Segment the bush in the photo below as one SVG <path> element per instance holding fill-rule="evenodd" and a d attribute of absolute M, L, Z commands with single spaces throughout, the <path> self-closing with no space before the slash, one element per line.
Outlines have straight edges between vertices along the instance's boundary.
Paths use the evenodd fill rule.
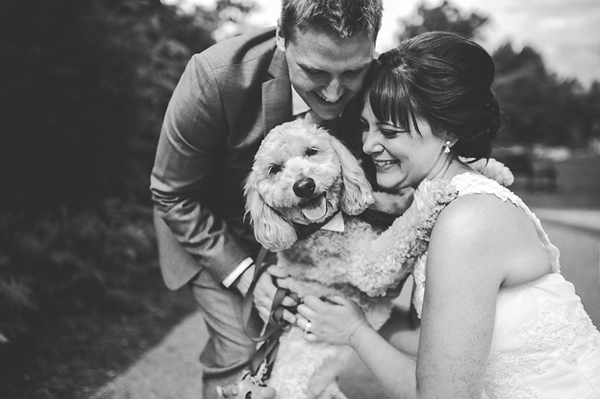
<path fill-rule="evenodd" d="M 98 209 L 71 216 L 64 210 L 55 213 L 45 212 L 38 215 L 0 215 L 0 347 L 6 352 L 11 352 L 23 342 L 35 341 L 36 330 L 41 318 L 54 320 L 67 315 L 98 312 L 102 313 L 131 314 L 144 309 L 144 293 L 157 287 L 157 278 L 160 274 L 157 263 L 155 238 L 152 222 L 151 208 L 112 199 L 104 201 Z M 0 362 L 10 361 L 10 357 L 0 356 Z M 5 363 L 2 368 L 11 366 Z"/>

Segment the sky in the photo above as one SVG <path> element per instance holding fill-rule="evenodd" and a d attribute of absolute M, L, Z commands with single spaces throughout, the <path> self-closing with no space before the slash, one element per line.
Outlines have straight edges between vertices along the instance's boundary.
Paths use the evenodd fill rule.
<path fill-rule="evenodd" d="M 477 41 L 491 53 L 500 45 L 508 41 L 512 43 L 517 52 L 525 45 L 529 45 L 541 55 L 548 70 L 555 73 L 562 78 L 576 78 L 588 88 L 593 80 L 600 81 L 600 0 L 450 0 L 450 4 L 455 6 L 464 13 L 475 12 L 489 17 L 490 21 L 482 32 L 484 37 Z M 421 0 L 383 0 L 384 8 L 384 16 L 376 50 L 383 51 L 395 46 L 399 19 L 403 19 L 416 14 L 417 7 Z M 276 0 L 253 0 L 259 10 L 248 21 L 257 26 L 269 26 L 275 24 L 279 14 L 280 1 Z M 194 4 L 210 7 L 214 6 L 214 0 L 166 0 L 171 3 Z M 425 0 L 426 4 L 432 6 L 440 5 L 442 0 Z"/>

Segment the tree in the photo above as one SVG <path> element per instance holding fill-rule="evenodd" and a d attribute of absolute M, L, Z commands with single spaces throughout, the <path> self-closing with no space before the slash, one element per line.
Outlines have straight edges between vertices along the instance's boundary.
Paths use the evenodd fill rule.
<path fill-rule="evenodd" d="M 528 145 L 541 144 L 559 146 L 579 147 L 587 145 L 590 129 L 587 121 L 585 91 L 577 79 L 562 79 L 556 75 L 547 72 L 542 57 L 533 48 L 526 46 L 519 52 L 515 52 L 511 44 L 507 43 L 498 48 L 493 54 L 497 72 L 493 88 L 503 110 L 508 117 L 508 124 L 503 138 L 506 143 L 515 143 Z"/>
<path fill-rule="evenodd" d="M 444 1 L 442 4 L 436 7 L 429 7 L 423 3 L 417 7 L 417 15 L 401 20 L 401 25 L 405 28 L 399 38 L 400 41 L 413 37 L 425 32 L 432 31 L 442 31 L 459 33 L 473 39 L 479 36 L 481 28 L 489 21 L 488 17 L 473 13 L 466 15 L 448 1 Z"/>
<path fill-rule="evenodd" d="M 215 40 L 219 41 L 228 38 L 240 35 L 253 28 L 246 22 L 246 17 L 256 9 L 256 3 L 252 0 L 216 0 L 216 9 L 218 20 L 218 26 L 213 33 Z"/>
<path fill-rule="evenodd" d="M 2 134 L 0 138 L 0 180 L 5 188 L 0 194 L 0 209 L 36 209 L 63 206 L 77 210 L 110 196 L 131 196 L 148 200 L 149 175 L 162 116 L 171 93 L 190 55 L 211 45 L 214 41 L 210 35 L 215 26 L 215 16 L 198 8 L 192 16 L 182 13 L 177 7 L 165 5 L 159 0 L 7 0 L 0 7 L 0 119 Z"/>
<path fill-rule="evenodd" d="M 594 81 L 585 95 L 586 117 L 587 128 L 590 130 L 590 138 L 594 139 L 600 145 L 600 81 Z"/>
<path fill-rule="evenodd" d="M 517 54 L 510 43 L 506 43 L 493 53 L 493 57 L 496 64 L 497 73 L 494 85 L 494 90 L 502 109 L 508 117 L 508 130 L 502 138 L 509 143 L 532 144 L 539 141 L 544 135 L 543 125 L 544 107 L 544 100 L 546 89 L 547 74 L 541 56 L 530 47 L 525 47 Z"/>

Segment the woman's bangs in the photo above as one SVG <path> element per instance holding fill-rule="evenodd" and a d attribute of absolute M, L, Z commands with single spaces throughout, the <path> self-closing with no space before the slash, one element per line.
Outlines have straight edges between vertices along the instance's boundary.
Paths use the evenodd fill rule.
<path fill-rule="evenodd" d="M 410 117 L 413 113 L 412 106 L 407 90 L 393 75 L 393 71 L 386 71 L 374 83 L 371 88 L 369 95 L 369 99 L 374 115 L 379 121 L 389 123 L 406 130 L 410 130 Z"/>

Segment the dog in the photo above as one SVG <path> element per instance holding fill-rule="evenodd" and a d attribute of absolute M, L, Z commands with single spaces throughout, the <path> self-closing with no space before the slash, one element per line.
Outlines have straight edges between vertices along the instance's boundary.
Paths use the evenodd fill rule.
<path fill-rule="evenodd" d="M 254 228 L 256 239 L 266 248 L 277 253 L 277 266 L 283 268 L 290 277 L 278 281 L 279 286 L 289 289 L 301 298 L 310 295 L 321 297 L 340 295 L 353 299 L 364 309 L 372 326 L 378 330 L 390 316 L 392 301 L 383 297 L 372 298 L 360 291 L 352 281 L 369 277 L 369 270 L 363 270 L 356 262 L 362 260 L 360 252 L 383 232 L 358 217 L 374 200 L 372 189 L 360 164 L 342 142 L 317 125 L 301 120 L 278 125 L 266 135 L 256 155 L 252 169 L 245 183 L 246 211 Z M 280 345 L 267 385 L 275 389 L 279 399 L 333 398 L 340 399 L 346 398 L 339 388 L 336 379 L 352 349 L 348 347 L 308 341 L 303 338 L 304 333 L 298 326 L 293 326 L 280 337 Z M 304 226 L 324 225 L 304 239 L 299 232 Z"/>

